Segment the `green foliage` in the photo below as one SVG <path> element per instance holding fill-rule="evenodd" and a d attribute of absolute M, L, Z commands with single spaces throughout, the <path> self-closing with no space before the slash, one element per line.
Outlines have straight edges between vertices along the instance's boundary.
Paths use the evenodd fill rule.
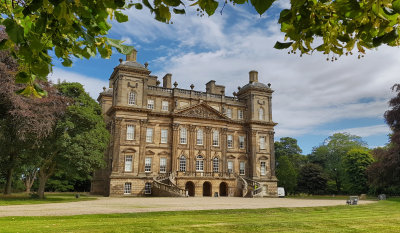
<path fill-rule="evenodd" d="M 347 179 L 349 188 L 348 192 L 352 194 L 357 194 L 366 193 L 368 190 L 367 180 L 367 176 L 366 171 L 369 165 L 374 161 L 372 156 L 367 150 L 355 148 L 350 150 L 344 158 L 344 167 L 347 175 Z"/>
<path fill-rule="evenodd" d="M 297 185 L 297 172 L 294 167 L 292 163 L 289 159 L 288 156 L 282 156 L 276 161 L 278 161 L 278 165 L 276 171 L 276 175 L 278 179 L 278 186 L 280 187 L 284 187 L 286 192 L 289 193 L 294 193 Z"/>
<path fill-rule="evenodd" d="M 303 192 L 310 194 L 320 194 L 324 193 L 326 189 L 327 179 L 323 173 L 322 167 L 316 164 L 309 163 L 301 168 L 298 178 L 298 189 Z"/>

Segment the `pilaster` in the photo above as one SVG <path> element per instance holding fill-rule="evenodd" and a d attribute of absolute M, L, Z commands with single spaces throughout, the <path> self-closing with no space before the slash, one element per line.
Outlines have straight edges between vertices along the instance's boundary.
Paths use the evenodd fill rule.
<path fill-rule="evenodd" d="M 139 160 L 138 167 L 139 165 L 138 171 L 139 173 L 144 172 L 144 162 L 145 158 L 146 142 L 146 133 L 148 124 L 148 120 L 144 119 L 143 119 L 141 120 L 140 121 L 140 126 L 139 151 Z"/>
<path fill-rule="evenodd" d="M 179 138 L 179 124 L 177 123 L 173 123 L 172 126 L 173 133 L 172 138 L 172 152 L 171 167 L 172 173 L 176 173 L 177 169 L 178 171 L 177 164 L 178 157 L 177 153 L 178 153 L 177 149 Z"/>

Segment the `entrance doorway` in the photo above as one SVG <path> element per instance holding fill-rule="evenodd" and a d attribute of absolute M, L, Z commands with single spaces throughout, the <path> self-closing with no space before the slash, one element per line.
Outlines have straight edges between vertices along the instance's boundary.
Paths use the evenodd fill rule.
<path fill-rule="evenodd" d="M 206 181 L 205 183 L 204 181 L 203 188 L 203 196 L 211 196 L 212 190 L 211 183 Z"/>
<path fill-rule="evenodd" d="M 189 181 L 185 184 L 185 189 L 188 193 L 188 195 L 194 197 L 195 195 L 195 186 L 193 182 Z"/>
<path fill-rule="evenodd" d="M 220 195 L 221 196 L 229 196 L 227 195 L 228 193 L 228 186 L 226 182 L 221 182 L 220 185 L 219 189 Z"/>

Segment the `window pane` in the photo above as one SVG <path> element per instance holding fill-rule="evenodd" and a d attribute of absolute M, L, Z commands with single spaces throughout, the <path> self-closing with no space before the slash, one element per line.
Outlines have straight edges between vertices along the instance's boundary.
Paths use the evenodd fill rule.
<path fill-rule="evenodd" d="M 148 100 L 147 108 L 150 109 L 154 109 L 154 100 Z"/>
<path fill-rule="evenodd" d="M 151 143 L 153 142 L 153 129 L 151 128 L 147 128 L 146 133 L 146 142 Z"/>
<path fill-rule="evenodd" d="M 162 129 L 161 132 L 161 143 L 167 143 L 168 139 L 168 130 L 166 129 Z"/>
<path fill-rule="evenodd" d="M 168 111 L 169 104 L 168 101 L 162 101 L 162 111 Z"/>
<path fill-rule="evenodd" d="M 127 132 L 126 139 L 129 140 L 133 140 L 134 138 L 134 126 L 132 125 L 127 125 Z"/>
<path fill-rule="evenodd" d="M 200 128 L 198 131 L 197 129 L 197 145 L 203 145 L 203 132 Z"/>
<path fill-rule="evenodd" d="M 213 134 L 213 146 L 219 146 L 219 132 L 218 131 L 214 131 Z"/>
<path fill-rule="evenodd" d="M 130 92 L 128 96 L 128 104 L 130 105 L 134 105 L 135 103 L 135 93 L 134 92 Z"/>
<path fill-rule="evenodd" d="M 233 136 L 231 135 L 227 135 L 227 146 L 228 148 L 232 148 L 233 146 Z"/>
<path fill-rule="evenodd" d="M 261 162 L 261 167 L 260 172 L 261 170 L 261 175 L 266 175 L 266 162 Z"/>
<path fill-rule="evenodd" d="M 245 162 L 240 162 L 240 175 L 245 175 Z"/>
<path fill-rule="evenodd" d="M 166 158 L 160 158 L 160 172 L 164 173 L 166 172 L 166 168 L 167 160 Z"/>
<path fill-rule="evenodd" d="M 131 194 L 131 183 L 125 183 L 124 188 L 124 194 Z"/>
<path fill-rule="evenodd" d="M 204 164 L 203 157 L 199 155 L 199 156 L 196 157 L 196 171 L 203 171 L 204 169 Z"/>
<path fill-rule="evenodd" d="M 228 171 L 229 173 L 233 173 L 233 161 L 228 161 Z"/>
<path fill-rule="evenodd" d="M 260 108 L 259 111 L 259 120 L 264 120 L 264 112 L 263 108 Z"/>
<path fill-rule="evenodd" d="M 180 133 L 180 144 L 186 144 L 187 142 L 187 132 L 186 128 L 181 128 Z"/>
<path fill-rule="evenodd" d="M 215 157 L 213 160 L 213 172 L 219 172 L 219 158 Z"/>
<path fill-rule="evenodd" d="M 239 136 L 239 147 L 240 149 L 244 149 L 244 136 Z"/>
<path fill-rule="evenodd" d="M 179 167 L 179 171 L 186 171 L 186 158 L 183 156 L 181 156 L 180 159 Z"/>
<path fill-rule="evenodd" d="M 238 110 L 238 119 L 243 119 L 243 111 L 242 110 Z"/>
<path fill-rule="evenodd" d="M 260 149 L 265 149 L 265 137 L 260 137 L 259 140 Z"/>
<path fill-rule="evenodd" d="M 132 157 L 131 155 L 127 155 L 125 158 L 125 171 L 127 172 L 131 172 L 132 170 Z"/>
<path fill-rule="evenodd" d="M 232 118 L 232 109 L 230 109 L 228 108 L 226 112 L 226 116 L 229 118 Z"/>
<path fill-rule="evenodd" d="M 151 194 L 151 183 L 146 183 L 145 186 L 145 194 Z"/>
<path fill-rule="evenodd" d="M 153 160 L 149 157 L 146 157 L 145 160 L 145 172 L 151 172 L 151 160 Z"/>

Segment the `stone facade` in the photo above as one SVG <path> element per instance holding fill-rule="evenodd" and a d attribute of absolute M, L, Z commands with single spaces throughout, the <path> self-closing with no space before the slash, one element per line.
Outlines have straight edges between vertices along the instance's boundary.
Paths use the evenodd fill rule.
<path fill-rule="evenodd" d="M 255 194 L 257 189 L 258 196 L 277 196 L 277 189 L 275 173 L 274 138 L 274 126 L 277 124 L 272 121 L 271 97 L 273 92 L 269 86 L 258 82 L 258 73 L 254 70 L 249 72 L 249 83 L 242 87 L 231 97 L 225 95 L 225 87 L 217 84 L 212 80 L 206 84 L 206 92 L 191 90 L 177 88 L 177 84 L 171 85 L 172 74 L 164 75 L 162 86 L 160 81 L 144 66 L 136 62 L 136 50 L 115 68 L 110 78 L 109 89 L 104 88 L 98 99 L 101 105 L 104 117 L 111 134 L 111 139 L 109 147 L 105 154 L 106 168 L 95 172 L 90 192 L 107 196 L 127 196 L 166 195 L 165 191 L 153 189 L 158 177 L 169 178 L 170 187 L 175 186 L 182 190 L 186 190 L 189 196 L 210 196 L 217 193 L 222 196 L 245 196 L 244 188 L 249 189 Z"/>

